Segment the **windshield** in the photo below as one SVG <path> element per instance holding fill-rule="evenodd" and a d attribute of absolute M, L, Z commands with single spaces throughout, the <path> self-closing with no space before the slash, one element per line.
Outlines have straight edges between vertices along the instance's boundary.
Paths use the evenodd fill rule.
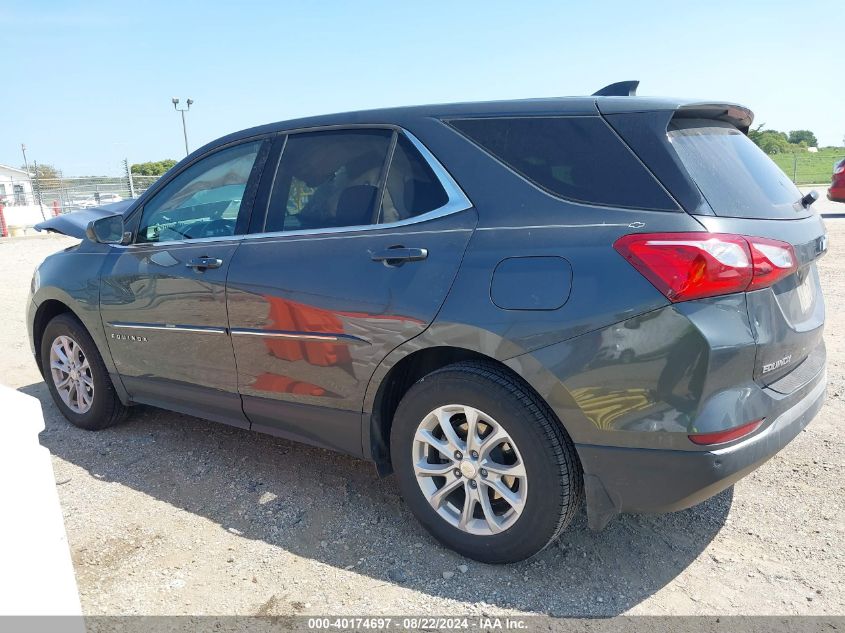
<path fill-rule="evenodd" d="M 803 211 L 796 206 L 802 194 L 781 169 L 743 133 L 729 123 L 706 119 L 674 119 L 668 129 L 669 140 L 689 173 L 716 214 L 722 216 L 752 218 L 793 218 L 801 217 L 795 210 Z"/>

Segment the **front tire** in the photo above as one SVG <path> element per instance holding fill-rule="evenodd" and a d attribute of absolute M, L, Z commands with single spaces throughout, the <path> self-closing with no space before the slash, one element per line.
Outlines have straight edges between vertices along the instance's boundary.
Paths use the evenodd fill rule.
<path fill-rule="evenodd" d="M 391 457 L 401 493 L 415 515 L 435 538 L 463 555 L 487 563 L 515 562 L 533 556 L 550 544 L 571 521 L 583 495 L 582 471 L 573 444 L 547 405 L 518 378 L 491 363 L 471 361 L 454 364 L 429 374 L 410 388 L 401 401 L 395 415 L 391 435 Z"/>
<path fill-rule="evenodd" d="M 124 419 L 128 410 L 119 399 L 95 343 L 81 322 L 70 314 L 60 314 L 49 322 L 42 335 L 40 357 L 44 377 L 54 401 L 64 416 L 75 426 L 88 430 L 98 430 L 115 425 Z"/>

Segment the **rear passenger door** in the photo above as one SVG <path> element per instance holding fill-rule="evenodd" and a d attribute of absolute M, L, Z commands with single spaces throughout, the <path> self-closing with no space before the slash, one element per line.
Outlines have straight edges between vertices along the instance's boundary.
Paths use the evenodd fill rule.
<path fill-rule="evenodd" d="M 417 139 L 402 131 L 388 128 L 357 128 L 288 134 L 284 141 L 265 217 L 234 254 L 227 281 L 228 313 L 244 410 L 254 428 L 356 454 L 361 452 L 361 409 L 364 392 L 376 366 L 392 349 L 422 332 L 434 318 L 451 285 L 476 222 L 475 210 L 442 166 Z"/>

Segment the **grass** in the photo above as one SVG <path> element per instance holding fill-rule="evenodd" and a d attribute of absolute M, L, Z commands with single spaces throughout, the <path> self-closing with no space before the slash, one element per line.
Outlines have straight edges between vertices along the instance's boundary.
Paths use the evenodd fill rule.
<path fill-rule="evenodd" d="M 793 154 L 787 153 L 771 155 L 772 160 L 797 184 L 822 184 L 830 182 L 834 163 L 845 157 L 845 147 L 834 147 L 830 148 L 820 148 L 816 154 L 805 151 Z"/>

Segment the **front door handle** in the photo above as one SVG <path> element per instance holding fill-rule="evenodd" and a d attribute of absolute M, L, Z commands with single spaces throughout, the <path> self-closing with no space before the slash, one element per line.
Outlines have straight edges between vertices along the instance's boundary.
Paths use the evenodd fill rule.
<path fill-rule="evenodd" d="M 207 269 L 220 268 L 223 263 L 222 259 L 210 257 L 198 257 L 188 261 L 186 264 L 187 267 L 202 271 Z"/>
<path fill-rule="evenodd" d="M 395 246 L 371 254 L 372 261 L 382 262 L 386 265 L 391 266 L 397 266 L 407 262 L 419 261 L 424 260 L 428 257 L 428 253 L 427 249 L 421 248 L 408 248 L 400 246 Z"/>

